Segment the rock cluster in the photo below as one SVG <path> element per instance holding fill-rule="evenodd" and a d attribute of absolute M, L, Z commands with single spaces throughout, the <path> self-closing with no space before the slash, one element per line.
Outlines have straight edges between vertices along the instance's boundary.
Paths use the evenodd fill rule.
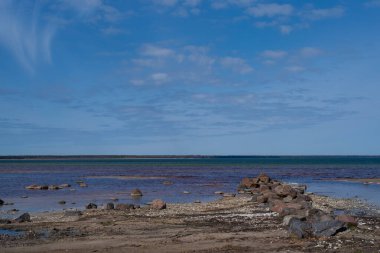
<path fill-rule="evenodd" d="M 248 193 L 253 195 L 252 201 L 259 203 L 267 203 L 271 211 L 278 213 L 279 217 L 283 218 L 283 225 L 287 227 L 290 233 L 300 238 L 311 237 L 327 237 L 332 236 L 348 228 L 348 225 L 357 225 L 357 219 L 347 215 L 334 216 L 319 209 L 313 208 L 311 197 L 305 194 L 306 185 L 288 185 L 272 179 L 267 174 L 261 174 L 257 177 L 253 178 L 243 178 L 238 188 L 238 193 Z"/>
<path fill-rule="evenodd" d="M 57 190 L 71 187 L 71 185 L 69 184 L 53 185 L 38 185 L 35 184 L 31 185 L 24 187 L 29 190 Z"/>

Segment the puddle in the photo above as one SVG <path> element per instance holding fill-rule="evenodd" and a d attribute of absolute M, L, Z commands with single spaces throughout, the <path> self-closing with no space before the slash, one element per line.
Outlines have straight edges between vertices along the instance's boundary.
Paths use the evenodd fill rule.
<path fill-rule="evenodd" d="M 20 231 L 7 229 L 0 229 L 0 236 L 4 235 L 7 236 L 11 236 L 15 237 L 16 236 L 20 236 L 24 234 L 24 231 Z"/>

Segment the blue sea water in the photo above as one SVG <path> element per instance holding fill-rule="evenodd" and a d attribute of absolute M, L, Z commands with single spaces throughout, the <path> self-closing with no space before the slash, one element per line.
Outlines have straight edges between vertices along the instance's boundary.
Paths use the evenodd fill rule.
<path fill-rule="evenodd" d="M 119 159 L 104 158 L 100 159 L 56 159 L 0 160 L 0 199 L 15 204 L 0 206 L 0 216 L 9 215 L 9 209 L 20 209 L 19 213 L 26 212 L 48 211 L 75 208 L 83 208 L 88 202 L 94 202 L 100 205 L 109 202 L 111 198 L 118 198 L 120 203 L 129 203 L 144 204 L 156 198 L 160 198 L 170 203 L 192 202 L 196 200 L 209 201 L 218 198 L 214 191 L 236 192 L 237 185 L 243 177 L 253 177 L 264 172 L 276 179 L 292 183 L 304 183 L 308 185 L 308 191 L 336 197 L 356 197 L 380 206 L 380 184 L 366 185 L 360 183 L 340 182 L 325 180 L 336 178 L 380 178 L 380 157 L 346 156 L 254 156 L 250 157 L 220 157 L 198 158 L 155 158 L 143 159 L 139 158 Z M 36 191 L 26 190 L 25 186 L 33 184 L 65 184 L 72 184 L 71 188 L 59 190 Z M 142 190 L 144 196 L 138 199 L 130 197 L 130 191 L 137 187 Z M 77 185 L 77 180 L 82 180 L 88 184 L 87 188 L 82 188 Z M 137 178 L 121 179 L 117 176 L 128 176 Z M 173 185 L 164 185 L 163 181 L 172 181 Z M 61 200 L 66 200 L 66 205 L 57 204 Z M 183 194 L 184 190 L 191 194 Z"/>

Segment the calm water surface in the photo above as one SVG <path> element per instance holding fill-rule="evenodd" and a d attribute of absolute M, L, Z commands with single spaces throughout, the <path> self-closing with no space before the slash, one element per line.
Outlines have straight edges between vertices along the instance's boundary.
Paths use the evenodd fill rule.
<path fill-rule="evenodd" d="M 242 177 L 253 177 L 262 171 L 274 178 L 293 183 L 307 183 L 309 191 L 322 194 L 339 197 L 357 197 L 380 206 L 380 185 L 367 185 L 356 183 L 323 181 L 327 179 L 340 177 L 361 178 L 380 177 L 380 157 L 342 157 L 327 156 L 323 157 L 222 157 L 187 159 L 75 159 L 49 160 L 0 160 L 0 198 L 15 205 L 0 206 L 0 216 L 7 216 L 16 215 L 24 211 L 32 212 L 58 210 L 73 208 L 82 208 L 90 201 L 99 204 L 108 203 L 112 197 L 118 198 L 119 202 L 144 204 L 156 198 L 161 198 L 168 202 L 183 203 L 197 200 L 206 201 L 213 200 L 218 197 L 214 195 L 214 191 L 234 192 Z M 25 190 L 25 186 L 33 184 L 62 184 L 71 183 L 71 188 L 54 191 L 35 191 Z M 140 188 L 144 194 L 142 198 L 134 199 L 129 196 L 129 192 L 135 188 Z M 104 176 L 140 176 L 140 179 L 132 179 L 104 178 Z M 80 188 L 75 182 L 79 180 L 83 180 L 88 184 L 88 188 Z M 9 209 L 20 209 L 18 213 L 10 214 Z M 163 181 L 172 181 L 173 185 L 163 185 Z M 59 200 L 66 200 L 66 205 L 58 205 Z M 192 194 L 182 194 L 187 191 Z M 143 177 L 153 177 L 152 179 Z"/>

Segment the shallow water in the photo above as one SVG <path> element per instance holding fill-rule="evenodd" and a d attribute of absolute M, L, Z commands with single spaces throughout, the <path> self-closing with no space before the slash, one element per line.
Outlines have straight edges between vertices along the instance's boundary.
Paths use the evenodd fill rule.
<path fill-rule="evenodd" d="M 307 183 L 309 191 L 337 197 L 357 197 L 380 206 L 380 185 L 366 185 L 359 183 L 325 181 L 321 180 L 342 177 L 368 178 L 375 177 L 380 177 L 380 157 L 340 157 L 328 156 L 326 157 L 221 157 L 190 159 L 74 159 L 52 160 L 0 160 L 0 198 L 7 202 L 13 202 L 14 205 L 0 207 L 0 216 L 10 216 L 8 210 L 15 208 L 20 210 L 19 214 L 27 212 L 59 210 L 73 208 L 83 208 L 85 204 L 92 202 L 103 204 L 109 202 L 111 198 L 118 198 L 119 202 L 126 203 L 144 204 L 156 198 L 161 198 L 168 202 L 183 203 L 197 200 L 208 201 L 217 198 L 214 191 L 234 192 L 242 177 L 253 177 L 262 171 L 274 178 L 288 182 Z M 73 187 L 60 190 L 37 191 L 25 190 L 25 186 L 33 184 L 62 184 L 69 183 Z M 129 196 L 129 192 L 136 187 L 143 191 L 144 197 L 135 199 Z M 88 184 L 88 188 L 81 188 L 76 184 L 76 180 L 83 180 Z M 163 181 L 172 181 L 173 185 L 164 185 Z M 137 178 L 118 178 L 116 176 L 132 176 Z M 66 205 L 57 204 L 61 200 L 66 200 Z M 182 194 L 185 190 L 192 194 Z"/>

